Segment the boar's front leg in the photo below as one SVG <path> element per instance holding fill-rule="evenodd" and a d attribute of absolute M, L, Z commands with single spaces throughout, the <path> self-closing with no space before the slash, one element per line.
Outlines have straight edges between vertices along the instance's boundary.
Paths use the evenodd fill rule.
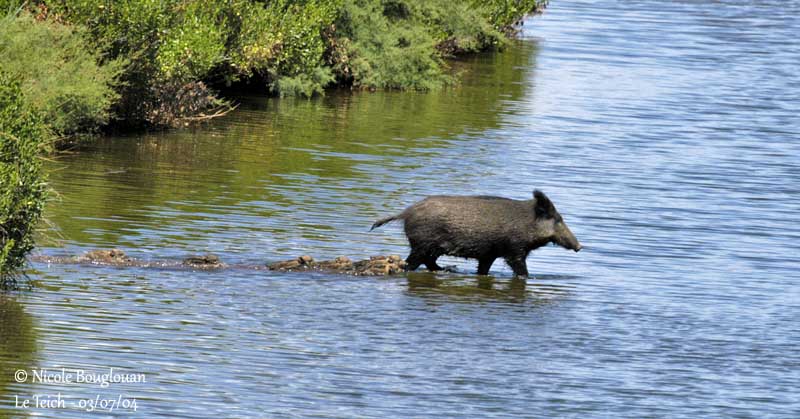
<path fill-rule="evenodd" d="M 505 258 L 507 263 L 512 269 L 515 275 L 519 277 L 528 277 L 528 272 L 527 267 L 525 259 L 526 254 L 515 254 Z"/>
<path fill-rule="evenodd" d="M 477 275 L 488 275 L 490 269 L 495 259 L 494 257 L 488 257 L 480 259 L 479 260 L 478 269 L 477 273 L 479 274 Z"/>

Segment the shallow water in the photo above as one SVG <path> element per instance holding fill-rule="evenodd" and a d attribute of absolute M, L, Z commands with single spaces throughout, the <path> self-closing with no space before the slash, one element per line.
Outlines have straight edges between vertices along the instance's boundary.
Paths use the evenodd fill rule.
<path fill-rule="evenodd" d="M 96 417 L 796 417 L 800 410 L 799 281 L 800 95 L 800 3 L 793 1 L 557 1 L 539 18 L 528 20 L 521 40 L 504 53 L 470 58 L 455 65 L 464 73 L 462 86 L 436 93 L 331 94 L 319 100 L 240 99 L 240 110 L 199 129 L 104 139 L 91 148 L 49 164 L 59 199 L 50 204 L 47 217 L 57 229 L 40 252 L 47 255 L 77 254 L 92 248 L 120 247 L 138 259 L 177 258 L 210 250 L 229 263 L 259 264 L 307 253 L 323 258 L 408 252 L 400 226 L 390 225 L 369 233 L 371 222 L 430 194 L 490 194 L 525 199 L 535 187 L 547 192 L 586 249 L 577 254 L 553 247 L 538 249 L 527 260 L 533 277 L 524 282 L 512 280 L 510 270 L 498 261 L 489 277 L 475 277 L 475 261 L 445 259 L 457 273 L 415 273 L 382 279 L 240 270 L 203 272 L 34 264 L 36 290 L 0 296 L 0 416 L 85 417 L 85 409 L 14 408 L 21 398 L 61 393 L 67 403 L 96 398 L 137 399 L 137 411 L 92 412 Z M 145 383 L 15 383 L 13 371 L 63 368 L 102 372 L 144 373 Z"/>

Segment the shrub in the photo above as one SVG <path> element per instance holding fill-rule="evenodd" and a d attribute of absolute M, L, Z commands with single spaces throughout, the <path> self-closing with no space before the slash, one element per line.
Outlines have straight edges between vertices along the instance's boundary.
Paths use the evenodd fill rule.
<path fill-rule="evenodd" d="M 499 47 L 505 43 L 505 37 L 485 17 L 485 12 L 482 8 L 465 1 L 430 0 L 422 2 L 409 2 L 409 6 L 414 13 L 420 16 L 420 20 L 424 26 L 431 29 L 439 50 L 448 55 L 475 52 Z"/>
<path fill-rule="evenodd" d="M 270 90 L 283 96 L 297 94 L 309 96 L 323 93 L 324 87 L 334 80 L 329 69 L 324 66 L 323 55 L 326 49 L 326 42 L 322 35 L 323 30 L 331 25 L 341 7 L 341 0 L 309 0 L 305 1 L 277 0 L 265 6 L 249 1 L 242 1 L 238 37 L 229 42 L 230 64 L 235 70 L 231 72 L 234 78 L 257 75 L 267 80 Z"/>
<path fill-rule="evenodd" d="M 15 284 L 18 273 L 25 263 L 25 256 L 33 247 L 33 229 L 40 217 L 46 193 L 45 177 L 42 172 L 39 154 L 48 136 L 47 130 L 39 113 L 28 105 L 23 97 L 21 83 L 0 68 L 0 286 L 6 288 Z"/>
<path fill-rule="evenodd" d="M 98 66 L 99 55 L 87 47 L 86 32 L 83 28 L 47 21 L 37 21 L 28 12 L 12 12 L 0 19 L 0 54 L 5 71 L 20 80 L 24 96 L 42 115 L 57 135 L 69 135 L 93 130 L 109 121 L 111 105 L 119 98 L 114 89 L 116 79 L 122 70 L 122 60 L 113 60 Z"/>
<path fill-rule="evenodd" d="M 324 87 L 334 81 L 335 79 L 329 67 L 318 66 L 309 73 L 305 72 L 292 77 L 288 76 L 281 77 L 274 81 L 271 86 L 271 90 L 282 97 L 289 96 L 303 96 L 308 97 L 324 94 Z"/>
<path fill-rule="evenodd" d="M 505 42 L 505 36 L 500 30 L 501 25 L 494 24 L 495 14 L 498 22 L 507 17 L 508 9 L 499 7 L 499 0 L 487 6 L 479 2 L 444 0 L 346 0 L 332 30 L 325 33 L 329 38 L 328 60 L 341 82 L 350 83 L 355 87 L 409 89 L 425 90 L 439 87 L 455 80 L 447 74 L 447 66 L 443 58 L 462 53 L 474 52 L 501 47 Z M 524 15 L 522 4 L 516 15 L 517 20 Z"/>
<path fill-rule="evenodd" d="M 175 99 L 176 89 L 204 89 L 202 97 L 214 97 L 205 85 L 227 85 L 241 79 L 257 80 L 266 84 L 271 91 L 281 95 L 318 95 L 333 81 L 359 88 L 426 89 L 436 88 L 452 81 L 444 58 L 452 55 L 500 47 L 504 42 L 504 32 L 528 12 L 544 4 L 541 0 L 293 0 L 129 0 L 113 2 L 106 0 L 38 0 L 31 8 L 46 20 L 65 21 L 88 28 L 94 50 L 101 52 L 106 64 L 121 57 L 130 61 L 117 88 L 122 98 L 114 111 L 123 124 L 162 124 L 176 121 L 197 111 L 197 103 L 185 104 Z M 220 101 L 210 100 L 209 106 L 220 106 Z"/>
<path fill-rule="evenodd" d="M 332 53 L 336 58 L 333 62 L 335 72 L 339 75 L 341 82 L 350 83 L 355 87 L 376 88 L 413 89 L 423 90 L 439 87 L 448 80 L 443 71 L 443 60 L 435 48 L 436 40 L 429 30 L 425 28 L 404 2 L 395 2 L 384 4 L 379 0 L 347 0 L 335 24 L 334 45 L 339 50 Z"/>
<path fill-rule="evenodd" d="M 542 11 L 546 6 L 549 0 L 474 0 L 473 5 L 481 10 L 490 23 L 498 30 L 508 33 L 513 33 L 514 26 L 527 14 Z"/>
<path fill-rule="evenodd" d="M 243 77 L 262 77 L 274 92 L 318 93 L 331 79 L 322 68 L 325 44 L 321 34 L 322 28 L 334 20 L 340 0 L 278 0 L 267 2 L 247 0 L 132 0 L 121 2 L 109 2 L 105 0 L 55 0 L 46 2 L 52 14 L 69 21 L 87 26 L 94 39 L 94 45 L 108 57 L 128 57 L 132 62 L 123 76 L 122 99 L 117 113 L 128 123 L 144 122 L 156 124 L 182 115 L 152 117 L 153 103 L 172 101 L 173 86 L 200 81 L 224 81 L 229 83 Z M 178 104 L 169 108 L 191 108 Z"/>

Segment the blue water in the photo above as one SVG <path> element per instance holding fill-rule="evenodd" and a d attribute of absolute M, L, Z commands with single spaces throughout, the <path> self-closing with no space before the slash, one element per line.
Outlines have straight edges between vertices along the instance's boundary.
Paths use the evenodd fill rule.
<path fill-rule="evenodd" d="M 93 412 L 92 417 L 466 417 L 797 417 L 800 413 L 800 251 L 800 68 L 800 1 L 580 1 L 556 0 L 542 16 L 527 20 L 520 40 L 502 54 L 464 59 L 464 86 L 428 94 L 390 92 L 370 94 L 335 93 L 313 101 L 242 98 L 240 109 L 223 120 L 190 130 L 100 140 L 93 148 L 51 163 L 53 185 L 62 197 L 50 205 L 49 218 L 56 227 L 40 254 L 75 254 L 93 248 L 119 247 L 141 260 L 212 251 L 230 263 L 258 264 L 308 253 L 318 258 L 408 253 L 399 225 L 368 232 L 371 223 L 429 194 L 489 194 L 526 199 L 535 187 L 546 191 L 586 250 L 576 254 L 556 247 L 539 248 L 527 260 L 532 277 L 521 283 L 498 261 L 489 277 L 475 276 L 476 262 L 445 257 L 456 273 L 419 272 L 387 278 L 358 278 L 321 274 L 292 274 L 240 269 L 200 272 L 34 263 L 36 288 L 0 298 L 1 416 L 87 417 L 82 409 L 15 409 L 15 397 L 61 393 L 70 400 L 124 395 L 138 399 L 138 411 Z M 60 367 L 104 371 L 110 367 L 146 375 L 147 383 L 115 383 L 106 388 L 83 384 L 13 383 L 13 370 Z"/>

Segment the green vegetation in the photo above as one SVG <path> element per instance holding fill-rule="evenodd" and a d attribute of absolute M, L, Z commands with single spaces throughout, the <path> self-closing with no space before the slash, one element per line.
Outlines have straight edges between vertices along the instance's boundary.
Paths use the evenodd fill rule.
<path fill-rule="evenodd" d="M 98 66 L 99 54 L 86 47 L 86 32 L 81 28 L 49 21 L 38 22 L 27 12 L 12 12 L 0 19 L 0 55 L 5 72 L 22 82 L 20 86 L 25 98 L 33 108 L 39 111 L 55 134 L 65 136 L 92 131 L 109 122 L 111 105 L 117 100 L 118 96 L 114 89 L 115 81 L 122 69 L 122 61 L 114 60 Z"/>
<path fill-rule="evenodd" d="M 426 24 L 426 20 L 433 22 L 435 18 L 425 15 L 435 7 L 431 5 L 442 1 L 436 0 L 427 5 L 422 2 L 404 2 L 400 1 L 384 2 L 377 0 L 355 0 L 345 4 L 336 26 L 336 31 L 332 39 L 334 43 L 334 68 L 343 82 L 351 84 L 355 87 L 413 89 L 425 90 L 438 87 L 450 80 L 444 73 L 444 63 L 441 55 L 436 49 L 437 35 L 444 41 L 445 34 L 442 27 L 434 27 Z"/>
<path fill-rule="evenodd" d="M 540 13 L 550 0 L 474 0 L 474 6 L 482 8 L 484 15 L 493 26 L 505 32 L 506 34 L 511 35 L 515 32 L 515 25 L 521 18 L 530 13 Z"/>
<path fill-rule="evenodd" d="M 360 89 L 434 89 L 456 81 L 445 59 L 456 55 L 501 47 L 521 16 L 544 7 L 545 0 L 177 0 L 40 0 L 36 1 L 0 0 L 0 12 L 5 9 L 0 32 L 0 53 L 7 71 L 21 79 L 25 98 L 43 113 L 53 131 L 60 136 L 92 131 L 113 121 L 115 125 L 173 125 L 226 105 L 208 86 L 223 88 L 237 82 L 261 84 L 274 93 L 283 96 L 322 94 L 332 84 Z"/>
<path fill-rule="evenodd" d="M 47 130 L 40 115 L 26 104 L 22 94 L 21 84 L 0 68 L 0 288 L 6 288 L 15 285 L 19 269 L 24 266 L 25 256 L 33 247 L 33 229 L 40 217 L 46 193 L 46 186 L 39 157 L 44 140 L 48 137 Z"/>
<path fill-rule="evenodd" d="M 344 3 L 328 37 L 331 45 L 327 58 L 341 83 L 371 89 L 405 89 L 430 90 L 455 81 L 448 73 L 448 67 L 444 59 L 456 55 L 503 47 L 516 22 L 526 14 L 544 6 L 545 1 L 527 0 L 461 1 L 456 0 L 349 0 Z"/>
<path fill-rule="evenodd" d="M 225 103 L 214 97 L 208 85 L 222 88 L 238 81 L 262 84 L 275 94 L 310 96 L 323 93 L 326 87 L 333 84 L 362 89 L 435 89 L 454 81 L 445 59 L 453 55 L 501 47 L 515 22 L 526 14 L 543 6 L 543 0 L 275 0 L 267 1 L 242 0 L 41 0 L 29 7 L 41 20 L 65 22 L 87 28 L 89 48 L 100 53 L 102 67 L 117 69 L 116 60 L 124 58 L 128 63 L 116 88 L 121 97 L 114 110 L 119 124 L 171 125 Z"/>
<path fill-rule="evenodd" d="M 324 40 L 321 35 L 321 29 L 333 21 L 341 2 L 335 0 L 303 1 L 275 0 L 267 4 L 250 0 L 131 0 L 119 2 L 100 0 L 55 0 L 40 3 L 40 8 L 46 8 L 49 19 L 59 19 L 86 27 L 92 36 L 92 47 L 100 51 L 109 59 L 123 57 L 131 61 L 121 79 L 121 99 L 116 109 L 118 121 L 124 125 L 134 124 L 170 125 L 224 103 L 214 98 L 206 83 L 225 85 L 243 79 L 265 80 L 272 91 L 283 93 L 315 94 L 333 79 L 323 67 Z"/>

